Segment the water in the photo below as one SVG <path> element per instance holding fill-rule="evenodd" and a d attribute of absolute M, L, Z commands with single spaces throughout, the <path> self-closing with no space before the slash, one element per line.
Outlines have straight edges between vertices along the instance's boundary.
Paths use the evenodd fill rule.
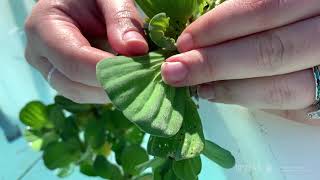
<path fill-rule="evenodd" d="M 1 14 L 0 19 L 0 52 L 1 56 L 0 77 L 0 161 L 1 165 L 0 172 L 0 180 L 12 180 L 17 179 L 27 172 L 23 179 L 26 180 L 53 180 L 58 179 L 52 172 L 46 169 L 41 160 L 38 160 L 41 154 L 32 151 L 21 136 L 21 131 L 24 127 L 19 123 L 18 116 L 19 111 L 29 100 L 40 100 L 47 103 L 51 102 L 55 92 L 48 87 L 47 83 L 43 80 L 42 76 L 26 63 L 24 59 L 24 48 L 26 40 L 23 30 L 24 21 L 32 6 L 33 0 L 0 0 L 0 10 Z M 203 158 L 203 172 L 200 177 L 201 180 L 211 179 L 222 180 L 226 179 L 225 171 L 213 163 Z M 217 140 L 223 136 L 228 136 L 226 132 L 221 131 L 222 122 L 220 125 L 216 125 L 212 130 L 220 132 L 221 137 L 216 136 Z M 80 180 L 89 178 L 77 173 L 75 173 L 67 179 L 75 179 Z M 212 117 L 208 116 L 203 118 L 206 118 L 208 122 Z M 227 141 L 220 142 L 225 145 Z M 230 137 L 222 137 L 225 139 Z M 35 166 L 30 169 L 33 164 Z"/>

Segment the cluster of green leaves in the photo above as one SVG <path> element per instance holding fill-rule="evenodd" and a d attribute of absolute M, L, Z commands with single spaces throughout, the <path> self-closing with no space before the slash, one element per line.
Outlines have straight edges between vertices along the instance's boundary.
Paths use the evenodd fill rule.
<path fill-rule="evenodd" d="M 56 96 L 54 104 L 46 105 L 38 101 L 33 101 L 27 104 L 20 112 L 20 119 L 27 127 L 25 134 L 25 138 L 33 149 L 37 151 L 43 151 L 43 160 L 46 167 L 51 170 L 56 170 L 59 177 L 65 177 L 72 173 L 75 167 L 79 167 L 81 172 L 88 176 L 99 176 L 106 179 L 116 180 L 127 179 L 152 179 L 152 175 L 138 170 L 136 166 L 148 161 L 149 157 L 145 149 L 141 145 L 145 134 L 133 124 L 125 118 L 121 112 L 115 109 L 110 105 L 77 104 L 61 96 Z M 112 163 L 107 159 L 113 151 L 117 164 Z"/>

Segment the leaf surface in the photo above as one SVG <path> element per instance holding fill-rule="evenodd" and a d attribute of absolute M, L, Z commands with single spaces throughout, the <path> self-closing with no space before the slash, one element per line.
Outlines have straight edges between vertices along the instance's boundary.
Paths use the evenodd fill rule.
<path fill-rule="evenodd" d="M 235 159 L 233 155 L 228 151 L 224 149 L 216 144 L 210 141 L 206 140 L 205 147 L 203 154 L 211 160 L 215 162 L 222 167 L 227 168 L 232 168 L 235 164 Z"/>

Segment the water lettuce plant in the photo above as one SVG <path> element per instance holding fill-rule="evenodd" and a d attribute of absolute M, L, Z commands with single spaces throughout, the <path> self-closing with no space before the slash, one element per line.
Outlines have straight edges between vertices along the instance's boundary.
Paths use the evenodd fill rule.
<path fill-rule="evenodd" d="M 21 111 L 20 118 L 23 123 L 28 126 L 25 136 L 32 148 L 43 152 L 44 163 L 48 169 L 55 170 L 61 178 L 71 173 L 75 166 L 79 166 L 82 173 L 89 176 L 99 176 L 106 179 L 117 180 L 125 179 L 186 180 L 197 180 L 202 166 L 200 155 L 204 155 L 224 168 L 230 168 L 234 166 L 235 160 L 231 153 L 216 144 L 205 139 L 200 118 L 189 87 L 175 88 L 164 83 L 161 76 L 161 66 L 168 57 L 178 53 L 176 49 L 176 40 L 183 30 L 193 21 L 223 1 L 216 0 L 136 0 L 137 4 L 147 16 L 145 30 L 151 50 L 147 55 L 136 57 L 129 57 L 119 56 L 101 61 L 97 66 L 97 78 L 107 93 L 113 105 L 77 104 L 61 96 L 56 96 L 54 104 L 46 105 L 37 101 L 28 103 Z M 141 145 L 145 134 L 149 135 L 146 150 Z M 115 156 L 116 164 L 111 163 L 108 157 L 112 151 Z M 153 158 L 149 159 L 150 154 Z"/>

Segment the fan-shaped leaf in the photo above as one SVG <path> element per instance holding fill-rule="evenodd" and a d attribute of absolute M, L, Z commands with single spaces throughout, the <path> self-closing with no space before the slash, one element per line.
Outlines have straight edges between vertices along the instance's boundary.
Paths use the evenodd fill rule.
<path fill-rule="evenodd" d="M 197 108 L 193 101 L 189 99 L 186 104 L 186 107 L 184 115 L 184 121 L 182 126 L 180 130 L 176 135 L 171 138 L 163 138 L 159 137 L 151 136 L 148 143 L 148 150 L 149 154 L 159 157 L 167 158 L 168 157 L 174 158 L 175 160 L 179 160 L 191 158 L 198 156 L 203 150 L 204 146 L 204 137 L 200 118 L 198 113 Z"/>
<path fill-rule="evenodd" d="M 48 117 L 46 107 L 44 104 L 38 101 L 33 101 L 29 103 L 21 110 L 20 115 L 20 119 L 22 123 L 35 129 L 40 129 L 45 126 L 48 121 Z"/>
<path fill-rule="evenodd" d="M 131 121 L 140 127 L 144 131 L 155 136 L 169 137 L 175 135 L 179 130 L 182 124 L 185 105 L 185 101 L 188 97 L 186 88 L 174 88 L 167 85 L 162 81 L 160 70 L 162 64 L 166 56 L 161 52 L 153 52 L 145 56 L 135 57 L 117 57 L 104 60 L 97 65 L 97 77 L 109 96 L 115 107 L 122 111 L 125 116 Z"/>

